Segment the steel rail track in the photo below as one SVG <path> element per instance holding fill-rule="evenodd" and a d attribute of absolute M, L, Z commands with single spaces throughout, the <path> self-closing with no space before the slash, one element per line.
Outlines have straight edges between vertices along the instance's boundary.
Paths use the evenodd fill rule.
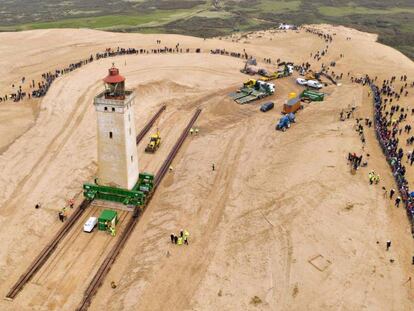
<path fill-rule="evenodd" d="M 82 216 L 85 209 L 89 207 L 93 200 L 84 199 L 80 205 L 68 219 L 53 238 L 39 254 L 32 263 L 29 267 L 21 276 L 6 295 L 6 299 L 13 300 L 17 295 L 36 273 L 45 263 L 55 250 L 58 245 L 68 233 L 80 217 Z M 163 105 L 160 109 L 151 119 L 144 127 L 136 137 L 136 143 L 139 144 L 151 128 L 152 126 L 166 108 L 166 105 Z"/>
<path fill-rule="evenodd" d="M 133 214 L 128 223 L 126 228 L 101 265 L 85 291 L 84 296 L 80 304 L 76 310 L 79 311 L 86 311 L 89 307 L 92 301 L 93 297 L 97 292 L 99 288 L 102 284 L 104 279 L 109 272 L 118 255 L 130 236 L 138 221 L 140 216 L 146 208 L 151 200 L 155 191 L 159 185 L 169 168 L 176 155 L 184 142 L 191 128 L 194 124 L 201 112 L 201 109 L 197 109 L 193 116 L 165 160 L 156 175 L 154 182 L 154 186 L 152 190 L 149 194 L 143 207 L 136 207 Z"/>

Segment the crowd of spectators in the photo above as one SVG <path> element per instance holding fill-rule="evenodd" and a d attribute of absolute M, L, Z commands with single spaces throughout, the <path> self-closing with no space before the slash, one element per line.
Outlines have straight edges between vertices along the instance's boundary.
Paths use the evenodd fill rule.
<path fill-rule="evenodd" d="M 39 98 L 45 96 L 55 79 L 62 75 L 67 74 L 92 62 L 100 59 L 124 55 L 141 54 L 155 54 L 178 53 L 191 53 L 189 52 L 201 53 L 201 49 L 199 48 L 192 50 L 188 48 L 185 49 L 181 48 L 178 42 L 174 48 L 166 47 L 151 49 L 123 48 L 119 47 L 116 49 L 107 48 L 104 52 L 99 52 L 86 58 L 70 64 L 63 68 L 59 68 L 42 74 L 40 81 L 31 81 L 28 91 L 23 91 L 22 87 L 24 86 L 25 81 L 25 77 L 22 78 L 19 86 L 12 85 L 13 90 L 10 94 L 6 94 L 0 97 L 0 103 L 9 101 L 18 102 L 27 98 Z M 231 52 L 230 55 L 236 57 L 240 57 L 242 53 L 237 53 Z M 157 40 L 157 43 L 162 41 Z"/>
<path fill-rule="evenodd" d="M 390 93 L 390 81 L 384 81 L 382 88 L 377 87 L 372 80 L 367 76 L 364 82 L 369 84 L 372 90 L 374 105 L 374 121 L 376 136 L 390 166 L 400 194 L 400 199 L 403 203 L 406 209 L 408 217 L 413 227 L 414 223 L 414 199 L 410 191 L 407 179 L 406 178 L 406 168 L 403 161 L 404 151 L 400 144 L 399 136 L 401 132 L 399 125 L 407 116 L 403 108 L 399 109 L 391 107 L 393 112 L 399 112 L 399 117 L 394 119 L 392 114 L 385 111 L 386 107 L 386 101 L 382 99 L 382 95 Z M 411 164 L 414 160 L 413 153 L 407 153 L 407 159 Z M 406 132 L 409 127 L 405 127 Z"/>

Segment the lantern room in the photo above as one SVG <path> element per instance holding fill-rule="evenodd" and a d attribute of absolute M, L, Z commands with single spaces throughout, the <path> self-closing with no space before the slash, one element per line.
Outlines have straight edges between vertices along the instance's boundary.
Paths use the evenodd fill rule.
<path fill-rule="evenodd" d="M 105 83 L 105 98 L 107 99 L 120 100 L 124 100 L 125 98 L 125 78 L 121 75 L 119 73 L 119 69 L 113 66 L 108 70 L 108 76 L 103 80 Z"/>

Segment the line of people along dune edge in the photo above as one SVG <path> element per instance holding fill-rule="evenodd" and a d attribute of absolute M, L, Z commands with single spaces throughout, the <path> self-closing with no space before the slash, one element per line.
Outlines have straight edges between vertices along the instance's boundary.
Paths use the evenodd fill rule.
<path fill-rule="evenodd" d="M 0 96 L 0 103 L 10 101 L 19 102 L 27 98 L 40 98 L 45 96 L 53 82 L 60 76 L 67 74 L 88 64 L 101 59 L 125 55 L 165 54 L 196 53 L 202 53 L 201 47 L 192 49 L 188 48 L 180 48 L 180 44 L 178 42 L 174 49 L 167 47 L 154 49 L 132 48 L 125 48 L 117 47 L 116 49 L 108 48 L 102 52 L 98 52 L 94 55 L 92 54 L 87 58 L 71 63 L 65 67 L 56 69 L 42 74 L 40 81 L 31 80 L 29 83 L 28 90 L 24 90 L 23 87 L 27 81 L 25 76 L 21 78 L 18 86 L 16 82 L 11 86 L 13 91 L 11 93 Z M 231 52 L 220 49 L 207 51 L 212 54 L 218 54 L 240 58 L 246 58 L 253 57 L 244 52 Z"/>
<path fill-rule="evenodd" d="M 165 46 L 157 48 L 126 48 L 118 47 L 115 49 L 107 48 L 102 52 L 98 52 L 78 61 L 68 64 L 67 66 L 46 72 L 41 75 L 40 81 L 35 81 L 33 78 L 30 82 L 23 76 L 19 82 L 11 84 L 12 90 L 9 94 L 0 95 L 0 103 L 10 101 L 19 102 L 25 99 L 38 98 L 44 97 L 47 93 L 54 80 L 60 76 L 67 74 L 92 62 L 100 59 L 125 55 L 130 55 L 178 53 L 202 53 L 202 48 L 195 48 L 193 49 L 180 47 L 180 43 L 177 43 L 174 48 Z M 255 57 L 252 55 L 248 55 L 244 48 L 242 52 L 236 52 L 218 48 L 207 52 L 213 54 L 217 54 L 246 59 Z M 333 39 L 332 35 L 324 33 L 316 29 L 303 27 L 308 32 L 316 35 L 327 43 L 331 43 Z M 315 54 L 311 53 L 318 61 L 327 53 L 328 45 L 325 50 L 315 52 Z M 28 89 L 24 90 L 23 87 L 27 81 L 29 82 Z M 271 57 L 264 60 L 267 63 L 271 63 Z M 156 40 L 156 45 L 161 45 L 161 40 Z"/>

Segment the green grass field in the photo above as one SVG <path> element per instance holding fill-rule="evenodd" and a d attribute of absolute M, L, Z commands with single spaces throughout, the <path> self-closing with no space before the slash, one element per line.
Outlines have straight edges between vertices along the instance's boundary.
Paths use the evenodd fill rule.
<path fill-rule="evenodd" d="M 64 19 L 59 21 L 41 22 L 30 23 L 14 26 L 0 26 L 0 30 L 22 30 L 35 29 L 58 28 L 82 28 L 124 30 L 129 27 L 144 26 L 147 24 L 150 26 L 158 26 L 163 25 L 174 20 L 183 18 L 188 16 L 193 12 L 182 11 L 178 10 L 173 12 L 165 11 L 159 11 L 147 14 L 139 15 L 113 15 L 93 17 L 76 18 Z"/>
<path fill-rule="evenodd" d="M 294 11 L 298 10 L 301 4 L 301 1 L 281 1 L 267 0 L 263 0 L 256 6 L 261 9 L 260 10 L 265 12 L 268 11 L 274 11 L 278 12 L 289 11 Z"/>
<path fill-rule="evenodd" d="M 336 7 L 322 6 L 318 8 L 320 14 L 327 16 L 339 17 L 358 14 L 363 15 L 373 14 L 378 15 L 388 14 L 409 13 L 414 13 L 414 8 L 400 8 L 396 7 L 384 9 L 372 9 L 364 7 L 347 6 L 341 7 Z"/>
<path fill-rule="evenodd" d="M 26 4 L 28 0 L 1 0 L 0 5 L 0 31 L 13 31 L 50 28 L 89 28 L 116 31 L 134 31 L 148 33 L 175 33 L 207 37 L 223 35 L 236 31 L 258 30 L 277 26 L 282 22 L 298 24 L 309 23 L 326 23 L 339 24 L 379 34 L 379 41 L 397 48 L 414 60 L 414 0 L 351 0 L 246 0 L 222 0 L 216 3 L 212 0 L 75 0 L 68 1 L 52 0 L 38 0 L 36 6 Z"/>

